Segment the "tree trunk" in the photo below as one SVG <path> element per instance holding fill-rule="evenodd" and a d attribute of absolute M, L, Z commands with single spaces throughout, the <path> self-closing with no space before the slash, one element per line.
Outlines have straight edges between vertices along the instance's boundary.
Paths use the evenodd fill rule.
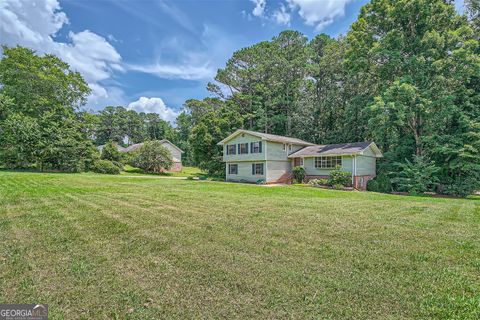
<path fill-rule="evenodd" d="M 423 154 L 423 150 L 421 138 L 421 131 L 420 127 L 421 123 L 421 118 L 417 115 L 411 119 L 410 123 L 410 127 L 412 130 L 414 136 L 415 142 L 415 153 L 417 156 L 421 156 Z"/>

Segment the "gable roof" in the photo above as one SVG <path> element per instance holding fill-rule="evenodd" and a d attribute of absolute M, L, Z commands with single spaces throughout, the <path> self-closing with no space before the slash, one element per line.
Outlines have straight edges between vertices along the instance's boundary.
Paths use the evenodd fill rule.
<path fill-rule="evenodd" d="M 216 144 L 221 146 L 238 135 L 243 133 L 255 136 L 264 140 L 277 142 L 284 143 L 300 145 L 307 146 L 312 146 L 315 144 L 308 142 L 304 141 L 300 139 L 289 137 L 277 135 L 258 132 L 243 129 L 239 129 L 218 143 Z"/>
<path fill-rule="evenodd" d="M 141 142 L 143 143 L 139 143 L 131 145 L 125 148 L 122 148 L 123 150 L 120 149 L 121 147 L 119 149 L 120 152 L 129 152 L 134 151 L 141 147 L 145 143 Z M 176 149 L 181 153 L 184 153 L 184 151 L 179 148 L 167 139 L 163 139 L 158 141 L 162 143 L 167 143 L 169 144 Z"/>
<path fill-rule="evenodd" d="M 116 143 L 117 150 L 120 152 L 126 152 L 123 150 L 127 149 L 123 147 L 117 144 Z M 100 145 L 96 147 L 98 151 L 102 152 L 105 146 L 105 144 L 101 145 Z"/>
<path fill-rule="evenodd" d="M 129 152 L 134 151 L 138 149 L 142 146 L 143 146 L 143 143 L 137 143 L 124 148 L 121 147 L 117 150 L 120 152 L 128 153 Z"/>
<path fill-rule="evenodd" d="M 124 148 L 124 147 L 121 146 L 117 144 L 117 149 L 119 152 L 126 153 L 137 150 L 137 149 L 141 147 L 144 143 L 137 143 Z M 181 153 L 184 153 L 184 151 L 179 148 L 167 139 L 163 139 L 158 141 L 162 143 L 167 143 L 169 144 L 176 149 Z M 101 145 L 96 147 L 100 152 L 102 152 L 105 145 Z"/>
<path fill-rule="evenodd" d="M 379 149 L 374 142 L 365 141 L 367 142 L 360 142 L 339 144 L 319 145 L 315 145 L 306 147 L 299 150 L 293 153 L 288 156 L 289 158 L 300 157 L 310 157 L 330 155 L 351 155 L 362 154 L 366 149 L 370 147 L 374 153 L 376 157 L 381 157 L 383 156 Z"/>
<path fill-rule="evenodd" d="M 178 147 L 168 140 L 167 139 L 163 139 L 159 141 L 163 143 L 167 143 L 169 144 L 176 149 L 181 153 L 183 153 L 185 152 Z"/>

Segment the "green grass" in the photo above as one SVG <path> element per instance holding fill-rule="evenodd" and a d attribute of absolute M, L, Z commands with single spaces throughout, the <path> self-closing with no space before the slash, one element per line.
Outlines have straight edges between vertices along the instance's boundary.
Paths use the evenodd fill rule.
<path fill-rule="evenodd" d="M 88 174 L 52 174 L 0 172 L 0 303 L 48 303 L 51 319 L 77 319 L 240 318 L 277 319 L 287 318 L 332 319 L 480 319 L 480 199 L 445 199 L 348 192 L 302 187 L 265 187 L 253 185 L 146 177 L 112 176 Z"/>
<path fill-rule="evenodd" d="M 188 167 L 184 166 L 180 172 L 169 172 L 158 174 L 151 174 L 154 175 L 162 176 L 179 177 L 198 177 L 206 174 L 205 173 L 205 172 L 196 167 Z M 125 165 L 124 170 L 122 173 L 124 175 L 145 175 L 145 173 L 143 173 L 141 169 L 133 167 L 129 165 Z"/>

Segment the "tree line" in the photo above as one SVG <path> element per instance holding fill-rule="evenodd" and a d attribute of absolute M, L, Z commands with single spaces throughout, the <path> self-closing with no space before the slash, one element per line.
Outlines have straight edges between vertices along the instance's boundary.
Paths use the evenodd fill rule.
<path fill-rule="evenodd" d="M 96 147 L 110 142 L 125 145 L 152 140 L 168 139 L 180 146 L 183 145 L 175 128 L 156 113 L 139 113 L 121 106 L 109 106 L 96 113 L 81 111 L 80 107 L 84 105 L 90 92 L 88 85 L 78 72 L 71 71 L 67 64 L 54 55 L 39 56 L 31 49 L 19 47 L 9 48 L 3 46 L 3 56 L 0 63 L 0 165 L 9 168 L 34 168 L 42 171 L 47 170 L 77 172 L 94 169 L 99 166 L 100 155 Z"/>
<path fill-rule="evenodd" d="M 110 106 L 97 113 L 79 111 L 90 91 L 84 80 L 66 64 L 52 55 L 38 56 L 26 48 L 4 48 L 4 55 L 0 63 L 0 160 L 4 165 L 14 167 L 34 166 L 56 170 L 83 170 L 89 166 L 97 145 L 111 141 L 128 144 L 165 138 L 170 140 L 184 150 L 187 164 L 197 165 L 211 174 L 222 174 L 221 150 L 216 143 L 238 128 L 296 137 L 319 144 L 374 140 L 386 156 L 379 163 L 378 178 L 370 185 L 379 191 L 435 191 L 448 194 L 465 195 L 480 188 L 480 80 L 479 11 L 478 0 L 466 1 L 467 14 L 459 15 L 450 0 L 373 0 L 364 6 L 347 34 L 336 39 L 322 33 L 310 40 L 300 32 L 287 30 L 271 39 L 236 51 L 207 87 L 212 96 L 201 100 L 192 99 L 186 101 L 174 127 L 155 114 L 138 113 L 120 106 Z"/>
<path fill-rule="evenodd" d="M 371 184 L 380 191 L 435 191 L 448 194 L 465 195 L 480 187 L 480 107 L 479 8 L 478 1 L 466 1 L 467 15 L 458 15 L 451 0 L 373 0 L 362 8 L 358 18 L 345 36 L 333 38 L 321 33 L 310 41 L 302 34 L 295 31 L 284 31 L 270 41 L 264 41 L 235 52 L 208 87 L 215 97 L 187 101 L 186 108 L 192 126 L 190 136 L 195 162 L 213 173 L 221 169 L 219 160 L 222 153 L 214 144 L 238 127 L 271 133 L 296 137 L 319 144 L 351 142 L 372 140 L 378 144 L 385 156 L 379 163 L 379 178 Z"/>

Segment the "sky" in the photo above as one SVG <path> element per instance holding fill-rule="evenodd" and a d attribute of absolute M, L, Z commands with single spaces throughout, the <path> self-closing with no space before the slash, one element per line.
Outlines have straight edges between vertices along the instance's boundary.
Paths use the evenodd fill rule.
<path fill-rule="evenodd" d="M 84 108 L 93 111 L 100 110 L 109 105 L 121 105 L 140 112 L 156 112 L 164 119 L 173 123 L 188 98 L 201 99 L 211 95 L 206 89 L 207 82 L 212 82 L 218 69 L 223 67 L 235 51 L 261 41 L 268 40 L 287 29 L 299 30 L 310 39 L 321 32 L 334 37 L 345 34 L 367 0 L 157 0 L 0 0 L 0 43 L 10 46 L 20 45 L 36 50 L 38 54 L 53 53 L 69 64 L 73 70 L 79 71 L 87 82 L 92 91 Z M 455 0 L 458 11 L 463 11 L 463 0 Z"/>

